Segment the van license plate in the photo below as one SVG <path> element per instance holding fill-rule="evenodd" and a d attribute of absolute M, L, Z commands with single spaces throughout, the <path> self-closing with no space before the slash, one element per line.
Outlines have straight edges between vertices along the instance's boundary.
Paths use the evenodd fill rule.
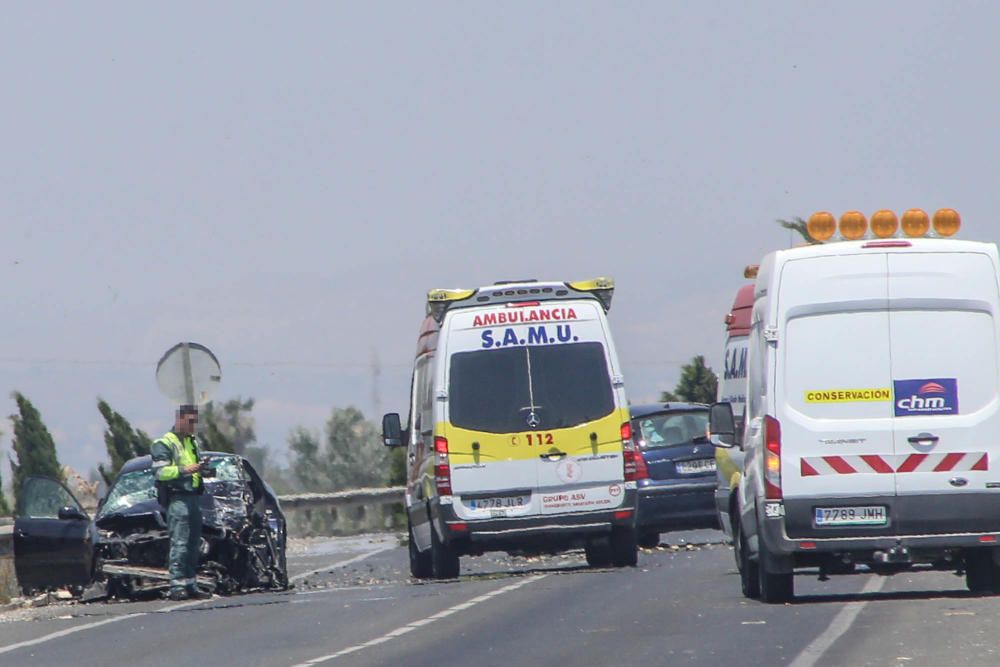
<path fill-rule="evenodd" d="M 819 507 L 815 509 L 815 522 L 816 526 L 869 525 L 885 525 L 887 521 L 886 506 L 852 506 L 850 507 Z"/>
<path fill-rule="evenodd" d="M 677 471 L 682 474 L 691 474 L 713 472 L 716 470 L 716 463 L 714 459 L 705 459 L 701 460 L 676 462 Z"/>
<path fill-rule="evenodd" d="M 518 509 L 527 506 L 530 501 L 530 496 L 522 495 L 517 495 L 513 496 L 501 496 L 477 498 L 473 498 L 466 501 L 469 507 L 474 510 Z"/>

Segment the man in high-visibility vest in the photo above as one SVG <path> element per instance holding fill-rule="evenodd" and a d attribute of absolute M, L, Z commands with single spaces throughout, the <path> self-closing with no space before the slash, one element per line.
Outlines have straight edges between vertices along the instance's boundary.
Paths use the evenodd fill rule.
<path fill-rule="evenodd" d="M 197 406 L 181 405 L 177 412 L 174 428 L 152 444 L 151 452 L 156 479 L 161 501 L 167 508 L 167 521 L 170 539 L 169 558 L 170 600 L 180 600 L 192 598 L 207 599 L 212 595 L 198 590 L 196 578 L 202 529 L 202 518 L 199 497 L 203 491 L 202 466 L 194 433 L 198 417 Z"/>

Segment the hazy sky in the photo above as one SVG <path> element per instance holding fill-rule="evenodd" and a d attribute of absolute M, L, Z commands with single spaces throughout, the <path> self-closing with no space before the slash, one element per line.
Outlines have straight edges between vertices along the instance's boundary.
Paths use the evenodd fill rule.
<path fill-rule="evenodd" d="M 570 280 L 610 274 L 618 284 L 610 317 L 632 402 L 651 400 L 677 383 L 680 365 L 699 353 L 720 369 L 723 321 L 746 265 L 792 240 L 773 220 L 820 211 L 956 207 L 962 214 L 964 239 L 998 240 L 1000 5 L 989 3 L 702 2 L 644 3 L 6 3 L 0 21 L 0 226 L 0 292 L 5 323 L 0 354 L 0 397 L 8 414 L 16 408 L 6 394 L 17 388 L 34 401 L 55 436 L 61 460 L 85 472 L 106 458 L 97 395 L 155 436 L 171 426 L 172 406 L 156 392 L 155 361 L 174 343 L 188 339 L 211 347 L 223 365 L 221 397 L 253 395 L 260 439 L 282 450 L 294 425 L 320 429 L 332 406 L 356 405 L 377 422 L 377 411 L 404 410 L 415 338 L 429 287 L 473 287 L 507 278 Z M 5 419 L 0 449 L 9 451 L 11 425 Z M 372 360 L 382 369 L 373 388 Z"/>

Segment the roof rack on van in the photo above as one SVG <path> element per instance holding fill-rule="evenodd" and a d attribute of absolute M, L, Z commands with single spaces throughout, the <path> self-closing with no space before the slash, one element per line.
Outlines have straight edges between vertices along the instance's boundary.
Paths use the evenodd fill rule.
<path fill-rule="evenodd" d="M 501 282 L 475 289 L 432 289 L 427 292 L 427 314 L 432 316 L 438 323 L 442 322 L 445 314 L 449 309 L 527 301 L 543 301 L 588 298 L 593 298 L 599 301 L 606 312 L 609 310 L 614 289 L 614 280 L 605 276 L 583 281 L 541 283 L 536 280 L 517 282 Z"/>

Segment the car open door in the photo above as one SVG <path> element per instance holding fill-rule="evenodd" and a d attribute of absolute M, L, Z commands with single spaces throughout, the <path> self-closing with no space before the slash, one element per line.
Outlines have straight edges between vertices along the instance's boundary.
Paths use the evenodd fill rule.
<path fill-rule="evenodd" d="M 64 485 L 54 479 L 39 477 L 27 477 L 18 498 L 14 527 L 15 572 L 22 590 L 26 592 L 60 587 L 88 585 L 92 579 L 97 534 L 95 526 L 80 504 Z"/>

